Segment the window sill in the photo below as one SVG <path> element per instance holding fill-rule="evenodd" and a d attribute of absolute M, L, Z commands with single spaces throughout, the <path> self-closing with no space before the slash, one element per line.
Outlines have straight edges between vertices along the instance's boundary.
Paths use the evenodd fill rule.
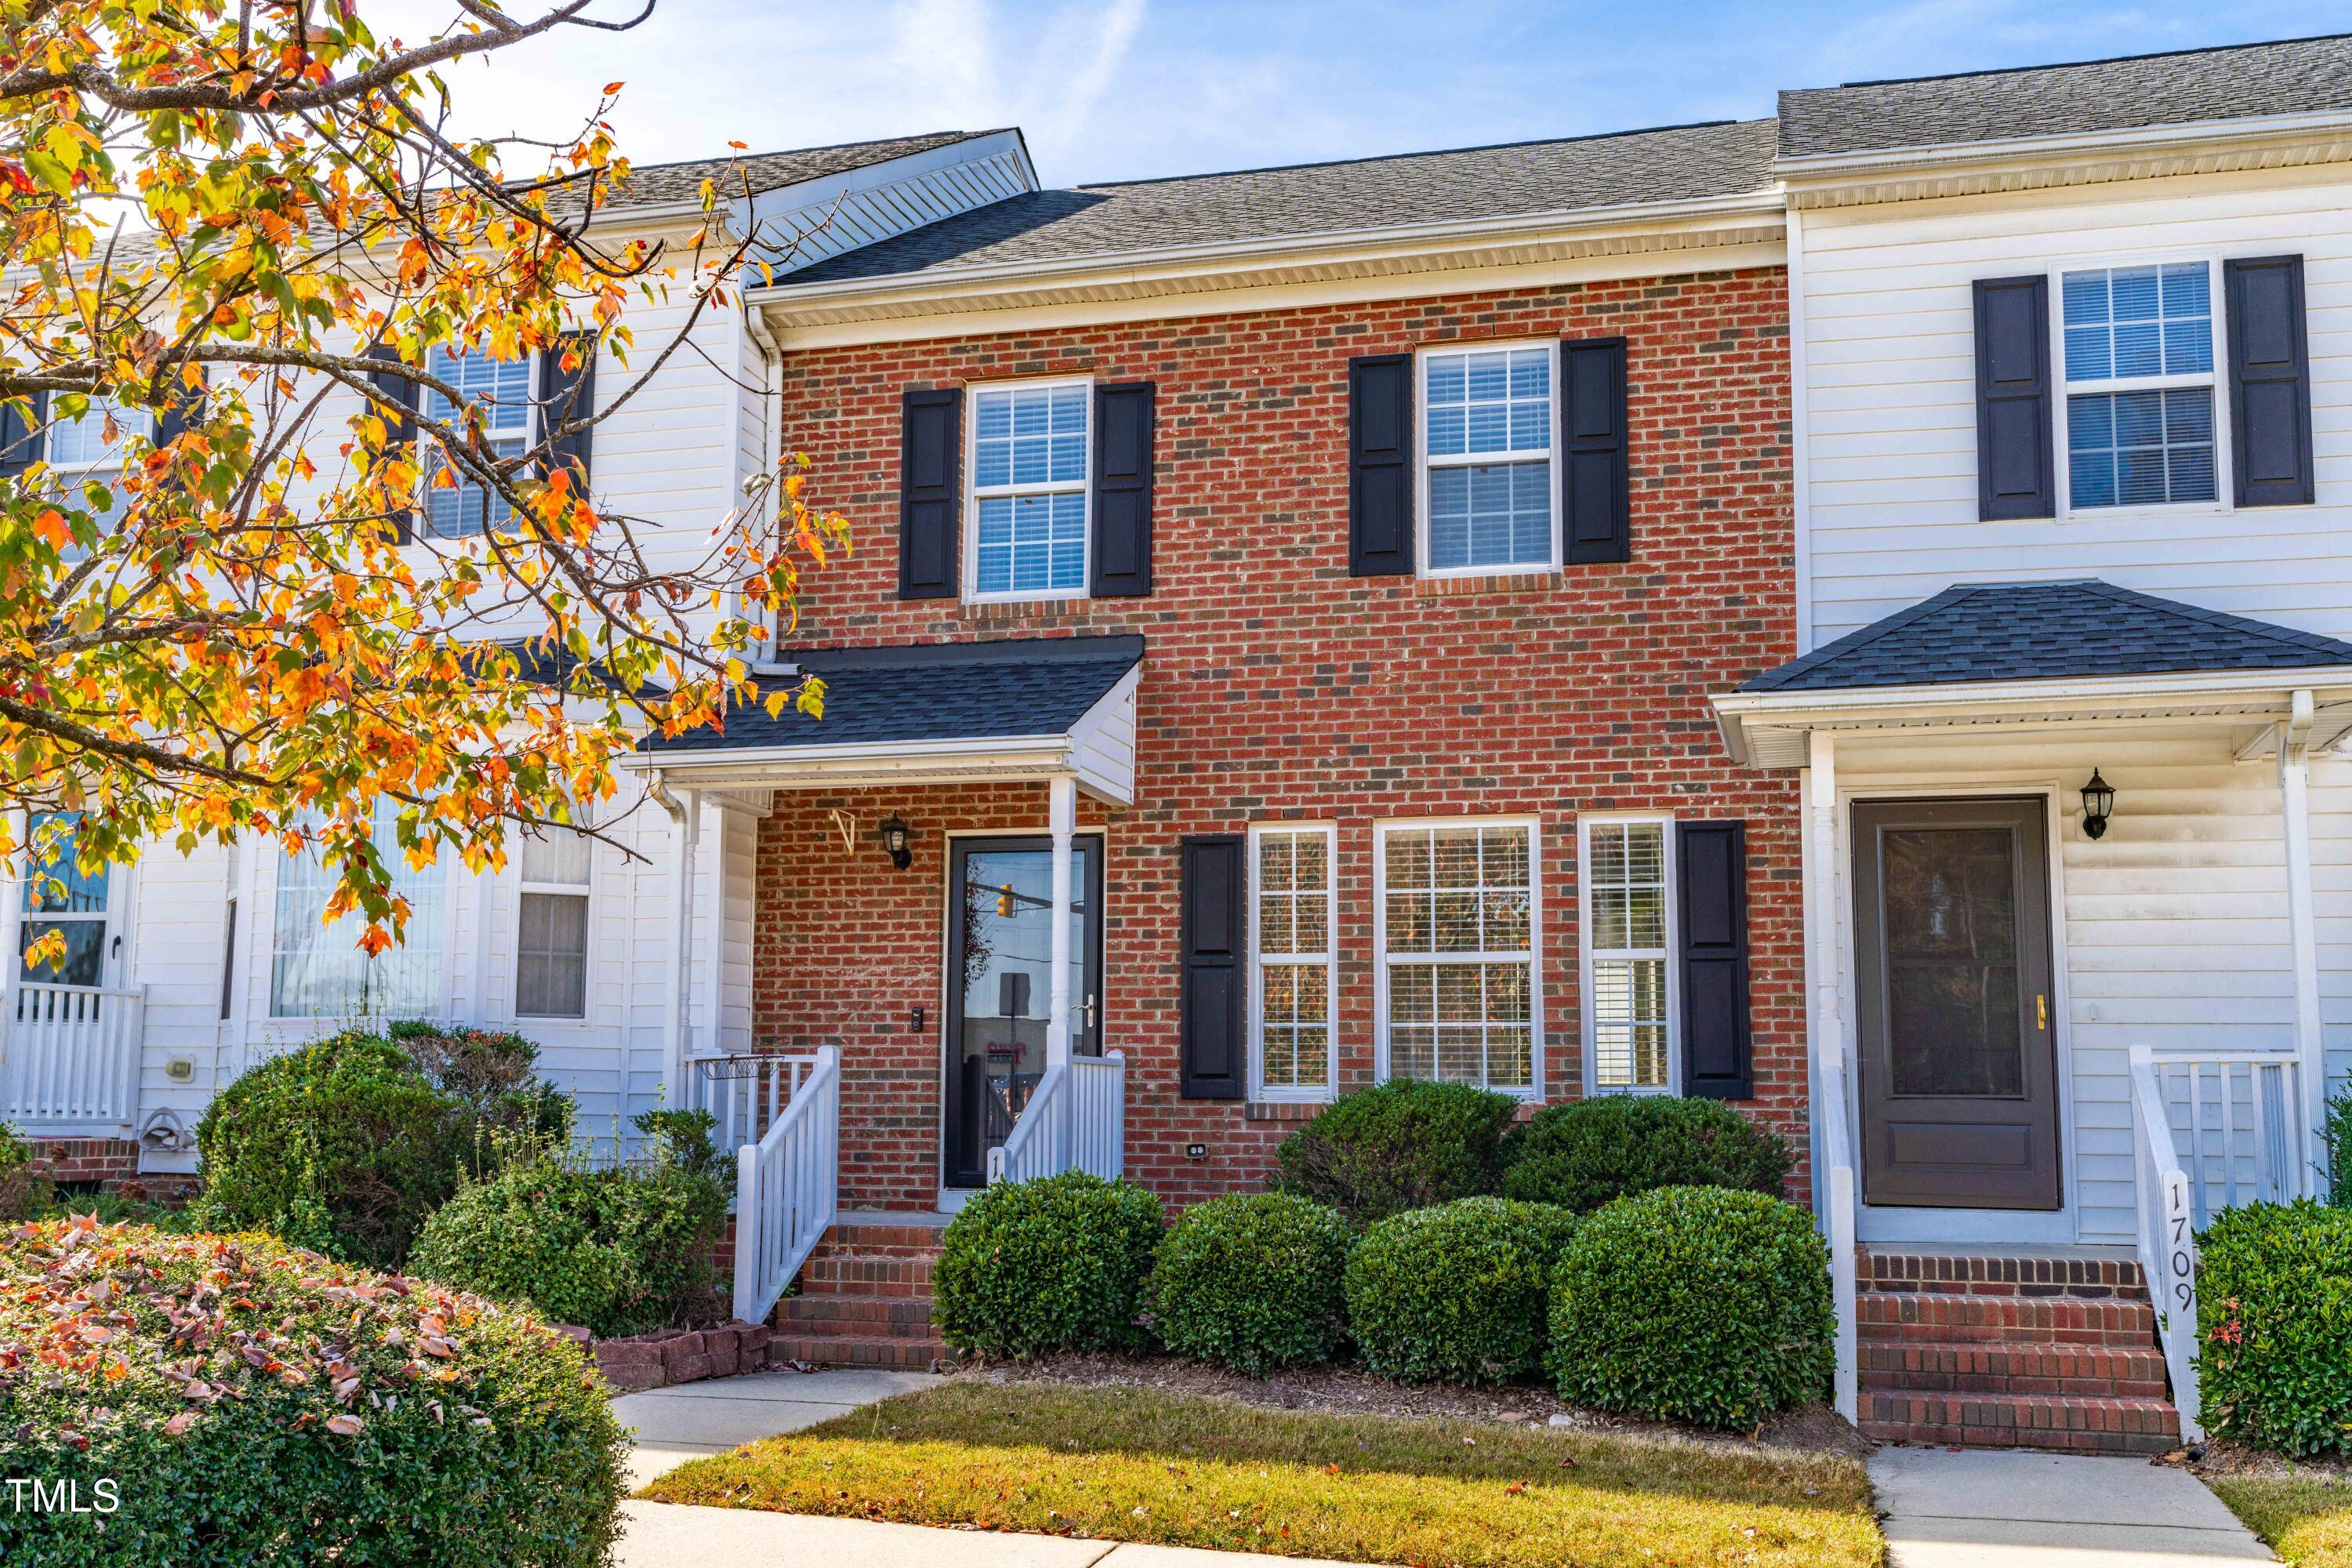
<path fill-rule="evenodd" d="M 1044 618 L 1080 618 L 1092 612 L 1092 599 L 1076 596 L 1027 600 L 992 600 L 961 603 L 958 609 L 959 619 L 983 624 L 1030 621 Z"/>
<path fill-rule="evenodd" d="M 1328 1108 L 1330 1101 L 1327 1100 L 1271 1101 L 1252 1100 L 1244 1104 L 1244 1121 L 1255 1122 L 1303 1122 L 1310 1120 Z"/>
<path fill-rule="evenodd" d="M 1556 570 L 1535 572 L 1513 572 L 1475 575 L 1418 576 L 1413 580 L 1412 593 L 1415 597 L 1434 597 L 1501 593 L 1532 594 L 1558 592 L 1566 586 L 1566 574 Z"/>

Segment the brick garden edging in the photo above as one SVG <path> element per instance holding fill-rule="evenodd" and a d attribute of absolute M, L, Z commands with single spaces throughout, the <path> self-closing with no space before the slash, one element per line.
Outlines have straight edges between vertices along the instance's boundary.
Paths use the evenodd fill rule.
<path fill-rule="evenodd" d="M 697 1331 L 672 1329 L 642 1335 L 591 1340 L 583 1330 L 567 1328 L 563 1331 L 586 1342 L 599 1370 L 616 1393 L 621 1394 L 763 1370 L 772 1365 L 771 1353 L 772 1331 L 766 1324 L 735 1321 Z"/>

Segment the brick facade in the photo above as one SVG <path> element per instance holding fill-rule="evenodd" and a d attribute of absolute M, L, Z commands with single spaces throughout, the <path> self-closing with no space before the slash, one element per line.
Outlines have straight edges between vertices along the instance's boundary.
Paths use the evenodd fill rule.
<path fill-rule="evenodd" d="M 1540 984 L 1545 1098 L 1572 1097 L 1580 1084 L 1575 823 L 1582 812 L 1644 810 L 1748 822 L 1757 1115 L 1805 1148 L 1801 900 L 1796 783 L 1729 765 L 1704 699 L 1795 653 L 1785 275 L 1776 268 L 1735 272 L 786 354 L 782 435 L 815 461 L 809 499 L 849 518 L 855 552 L 808 580 L 798 647 L 1137 630 L 1148 638 L 1138 713 L 1136 805 L 1116 810 L 1081 798 L 1079 827 L 1106 833 L 1106 1039 L 1129 1060 L 1128 1172 L 1179 1202 L 1259 1184 L 1295 1111 L 1181 1100 L 1177 1086 L 1177 854 L 1181 837 L 1286 818 L 1337 823 L 1340 1088 L 1368 1084 L 1373 1073 L 1373 822 L 1519 813 L 1541 819 Z M 938 1177 L 945 855 L 950 832 L 1045 829 L 1041 786 L 781 794 L 760 835 L 753 1036 L 764 1048 L 844 1047 L 843 1202 L 858 1206 L 929 1206 Z M 1541 577 L 1438 582 L 1347 575 L 1347 360 L 1436 342 L 1605 335 L 1628 337 L 1633 561 Z M 1149 598 L 1008 606 L 895 599 L 900 398 L 906 387 L 1080 373 L 1158 384 L 1154 593 Z M 845 851 L 828 813 L 840 805 L 867 826 L 895 811 L 914 829 L 912 868 L 898 873 L 868 841 Z"/>

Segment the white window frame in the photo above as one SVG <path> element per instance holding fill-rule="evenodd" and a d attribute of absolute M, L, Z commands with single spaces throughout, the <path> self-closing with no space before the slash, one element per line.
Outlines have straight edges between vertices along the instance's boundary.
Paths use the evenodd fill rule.
<path fill-rule="evenodd" d="M 1076 375 L 976 383 L 966 385 L 962 423 L 961 528 L 962 595 L 966 604 L 1027 603 L 1088 598 L 1092 570 L 1093 533 L 1092 493 L 1097 436 L 1093 375 Z M 982 487 L 977 482 L 978 405 L 982 395 L 1013 391 L 1048 391 L 1070 387 L 1083 388 L 1086 397 L 1085 473 L 1079 480 Z M 982 593 L 978 586 L 980 501 L 985 498 L 1077 492 L 1082 498 L 1081 568 L 1078 584 L 1071 587 Z"/>
<path fill-rule="evenodd" d="M 1682 1092 L 1681 1001 L 1675 963 L 1680 943 L 1675 818 L 1670 812 L 1601 812 L 1580 814 L 1577 826 L 1579 981 L 1582 1091 L 1587 1098 L 1606 1094 L 1677 1096 Z M 1596 826 L 1654 824 L 1661 827 L 1664 947 L 1660 949 L 1633 948 L 1600 950 L 1594 945 L 1591 899 L 1591 829 Z M 1666 1082 L 1660 1086 L 1603 1086 L 1598 1081 L 1597 1035 L 1599 1022 L 1595 1005 L 1594 973 L 1596 961 L 1650 959 L 1663 960 L 1664 970 Z"/>
<path fill-rule="evenodd" d="M 96 458 L 64 463 L 53 458 L 55 429 L 59 423 L 52 401 L 48 426 L 43 433 L 41 453 L 61 489 L 71 488 L 75 503 L 79 504 L 79 488 L 104 474 L 112 473 L 116 501 L 109 510 L 109 525 L 127 500 L 120 484 L 127 465 L 123 442 L 134 435 L 152 438 L 155 426 L 153 411 L 136 405 L 111 405 L 121 438 Z M 68 548 L 68 557 L 78 559 L 82 552 L 78 544 Z M 92 404 L 103 401 L 93 395 Z"/>
<path fill-rule="evenodd" d="M 44 864 L 37 856 L 35 837 L 37 818 L 50 816 L 81 816 L 79 811 L 20 812 L 14 814 L 23 874 L 17 877 L 12 948 L 17 958 L 18 984 L 60 986 L 76 990 L 104 990 L 111 986 L 125 968 L 117 946 L 124 942 L 131 924 L 125 906 L 130 891 L 130 866 L 111 863 L 100 873 L 98 890 L 104 903 L 97 912 L 39 911 L 30 908 L 42 877 L 57 877 L 61 880 L 71 875 L 78 829 L 63 837 L 57 860 Z M 93 985 L 82 986 L 33 973 L 22 964 L 27 927 L 93 923 L 99 927 L 100 975 Z"/>
<path fill-rule="evenodd" d="M 1555 338 L 1440 342 L 1419 346 L 1414 354 L 1413 407 L 1415 421 L 1415 566 L 1422 578 L 1444 579 L 1547 574 L 1563 571 L 1561 489 L 1563 482 L 1558 443 L 1560 417 L 1560 342 Z M 1547 444 L 1542 456 L 1549 469 L 1546 489 L 1549 518 L 1549 552 L 1545 562 L 1435 568 L 1429 562 L 1432 468 L 1472 467 L 1535 461 L 1538 455 L 1532 452 L 1486 453 L 1433 458 L 1428 449 L 1427 362 L 1431 356 L 1539 348 L 1549 354 L 1549 414 L 1547 422 Z"/>
<path fill-rule="evenodd" d="M 2226 370 L 2228 361 L 2227 310 L 2221 252 L 2207 250 L 2173 252 L 2153 247 L 2126 255 L 2080 258 L 2052 265 L 2047 271 L 2050 354 L 2054 396 L 2053 463 L 2059 519 L 2069 521 L 2091 521 L 2148 516 L 2219 515 L 2232 512 L 2234 492 L 2231 411 Z M 2076 508 L 2073 501 L 2071 479 L 2071 399 L 2072 395 L 2201 386 L 2212 388 L 2214 428 L 2215 500 Z M 2101 378 L 2074 383 L 2066 375 L 2063 284 L 2067 274 L 2200 262 L 2207 268 L 2213 369 L 2202 374 Z"/>
<path fill-rule="evenodd" d="M 1265 1103 L 1326 1103 L 1336 1098 L 1338 1073 L 1339 994 L 1337 963 L 1339 910 L 1337 902 L 1337 825 L 1328 821 L 1278 821 L 1250 825 L 1247 839 L 1248 868 L 1249 1016 L 1250 1099 Z M 1320 957 L 1295 952 L 1268 954 L 1261 951 L 1260 915 L 1260 858 L 1262 840 L 1277 836 L 1319 837 L 1324 842 L 1326 916 L 1325 947 Z M 1325 1083 L 1321 1086 L 1267 1087 L 1264 1078 L 1264 966 L 1269 960 L 1289 967 L 1320 966 L 1325 972 L 1327 1016 Z"/>
<path fill-rule="evenodd" d="M 1543 837 L 1540 817 L 1529 815 L 1489 815 L 1381 819 L 1373 823 L 1374 1030 L 1376 1082 L 1390 1080 L 1390 1000 L 1391 961 L 1388 944 L 1386 844 L 1390 832 L 1475 827 L 1523 827 L 1528 835 L 1529 895 L 1529 945 L 1525 955 L 1529 973 L 1530 1084 L 1524 1089 L 1496 1088 L 1493 1091 L 1511 1095 L 1529 1103 L 1542 1103 L 1546 1079 L 1544 1017 Z M 1482 963 L 1519 961 L 1520 953 L 1483 952 L 1447 953 L 1439 962 Z"/>
<path fill-rule="evenodd" d="M 430 434 L 420 433 L 418 493 L 412 542 L 434 542 L 444 545 L 467 543 L 509 525 L 492 525 L 488 519 L 488 492 L 485 503 L 485 528 L 480 533 L 441 534 L 434 525 L 431 510 L 438 466 L 447 461 L 440 450 L 442 443 Z M 522 359 L 525 369 L 523 452 L 532 452 L 541 438 L 542 411 L 538 404 L 541 351 L 532 351 Z M 435 390 L 419 384 L 416 390 L 416 413 L 420 418 L 432 416 L 425 411 L 429 401 L 438 395 Z M 436 344 L 427 353 L 426 368 L 432 372 L 435 353 L 457 354 L 446 344 Z M 452 463 L 448 466 L 457 472 L 460 488 L 471 481 Z"/>
<path fill-rule="evenodd" d="M 582 833 L 588 865 L 583 880 L 574 883 L 530 880 L 523 874 L 524 852 L 519 845 L 515 858 L 513 1016 L 538 1024 L 585 1025 L 593 1010 L 591 989 L 594 973 L 595 920 L 598 906 L 595 892 L 597 840 Z M 522 901 L 526 896 L 548 896 L 581 899 L 584 905 L 582 953 L 583 968 L 581 1010 L 576 1014 L 526 1013 L 521 1009 Z M 584 813 L 578 813 L 577 827 L 550 826 L 541 830 L 545 833 L 573 832 L 591 826 Z"/>

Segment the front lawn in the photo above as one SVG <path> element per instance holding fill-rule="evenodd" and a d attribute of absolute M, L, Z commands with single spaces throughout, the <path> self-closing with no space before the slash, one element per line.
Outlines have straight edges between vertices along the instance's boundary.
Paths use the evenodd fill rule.
<path fill-rule="evenodd" d="M 2238 1475 L 2209 1478 L 2209 1485 L 2239 1517 L 2294 1568 L 2352 1568 L 2352 1482 L 2336 1479 Z"/>
<path fill-rule="evenodd" d="M 1247 1407 L 1232 1402 L 1144 1390 L 960 1381 L 674 1469 L 640 1494 L 657 1500 L 1400 1564 L 1577 1565 L 1878 1568 L 1883 1550 L 1864 1466 L 1850 1458 L 1768 1448 L 1572 1434 L 1474 1422 L 1334 1415 Z"/>

